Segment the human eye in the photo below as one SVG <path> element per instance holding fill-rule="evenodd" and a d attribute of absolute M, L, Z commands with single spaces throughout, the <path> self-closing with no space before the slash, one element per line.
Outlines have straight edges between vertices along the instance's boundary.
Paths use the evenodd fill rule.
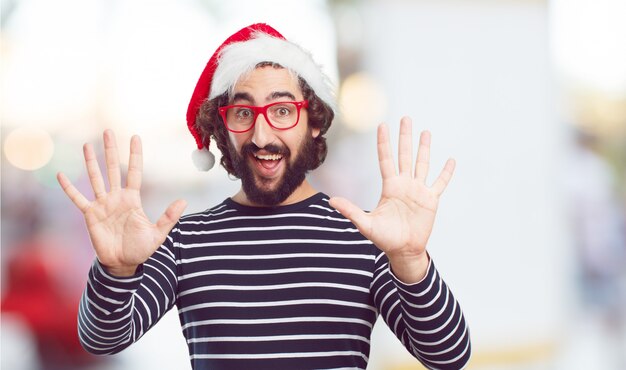
<path fill-rule="evenodd" d="M 245 107 L 237 107 L 232 109 L 234 109 L 234 114 L 237 120 L 243 121 L 247 121 L 251 119 L 254 115 L 252 109 Z"/>
<path fill-rule="evenodd" d="M 276 117 L 287 117 L 291 115 L 294 110 L 293 106 L 288 103 L 284 103 L 286 104 L 279 104 L 272 106 L 271 111 L 272 115 Z"/>

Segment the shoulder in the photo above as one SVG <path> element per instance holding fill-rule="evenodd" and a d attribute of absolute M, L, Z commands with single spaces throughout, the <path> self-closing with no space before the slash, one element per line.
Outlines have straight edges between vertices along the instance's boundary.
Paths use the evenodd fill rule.
<path fill-rule="evenodd" d="M 333 230 L 333 238 L 343 241 L 356 243 L 369 248 L 369 254 L 374 256 L 378 259 L 385 256 L 383 252 L 379 249 L 372 242 L 362 235 L 353 223 L 333 207 L 329 203 L 330 197 L 320 192 L 320 198 L 309 206 L 310 213 L 315 215 L 317 224 L 324 230 Z"/>
<path fill-rule="evenodd" d="M 236 209 L 231 206 L 229 202 L 226 200 L 219 204 L 203 211 L 184 215 L 178 220 L 178 228 L 183 229 L 192 229 L 198 227 L 198 225 L 206 225 L 210 224 L 226 217 L 230 217 L 236 213 Z M 204 227 L 206 226 L 199 226 Z"/>
<path fill-rule="evenodd" d="M 330 197 L 323 193 L 319 193 L 311 198 L 307 206 L 303 211 L 324 223 L 332 224 L 338 227 L 347 228 L 355 228 L 351 221 L 345 217 L 329 204 Z"/>

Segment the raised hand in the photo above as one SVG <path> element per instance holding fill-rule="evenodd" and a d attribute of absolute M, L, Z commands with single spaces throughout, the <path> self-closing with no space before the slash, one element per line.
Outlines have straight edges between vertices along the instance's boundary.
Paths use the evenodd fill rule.
<path fill-rule="evenodd" d="M 112 274 L 118 276 L 128 276 L 133 275 L 138 265 L 146 261 L 163 242 L 171 229 L 180 217 L 186 205 L 186 201 L 180 200 L 173 202 L 154 224 L 149 220 L 143 210 L 140 195 L 143 162 L 141 141 L 138 136 L 132 136 L 126 187 L 122 188 L 120 164 L 115 136 L 111 130 L 107 130 L 103 133 L 106 166 L 109 183 L 109 191 L 107 192 L 92 144 L 85 144 L 83 150 L 87 171 L 95 197 L 93 201 L 89 200 L 75 188 L 62 172 L 57 175 L 58 181 L 66 194 L 84 215 L 87 227 L 94 250 L 100 262 Z"/>
<path fill-rule="evenodd" d="M 368 214 L 348 200 L 336 197 L 330 199 L 330 204 L 354 223 L 361 233 L 385 253 L 389 259 L 394 272 L 399 279 L 407 283 L 417 282 L 425 275 L 428 262 L 426 246 L 432 231 L 440 197 L 453 175 L 455 164 L 454 159 L 448 159 L 442 171 L 431 187 L 427 186 L 426 181 L 429 168 L 430 146 L 430 133 L 427 131 L 421 132 L 416 164 L 412 172 L 412 124 L 408 116 L 401 119 L 399 145 L 399 172 L 396 172 L 390 146 L 388 129 L 384 124 L 378 127 L 378 150 L 379 164 L 383 182 L 381 197 L 376 208 Z"/>

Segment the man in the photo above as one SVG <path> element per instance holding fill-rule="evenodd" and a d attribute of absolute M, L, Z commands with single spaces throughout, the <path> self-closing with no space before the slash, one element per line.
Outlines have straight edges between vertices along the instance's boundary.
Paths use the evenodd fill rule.
<path fill-rule="evenodd" d="M 411 353 L 429 368 L 456 369 L 466 366 L 471 353 L 469 333 L 461 309 L 436 270 L 426 251 L 439 199 L 454 171 L 454 162 L 450 159 L 431 188 L 424 185 L 428 170 L 430 137 L 427 131 L 421 134 L 416 166 L 413 171 L 411 120 L 401 119 L 398 174 L 395 170 L 386 127 L 378 128 L 378 151 L 384 188 L 377 208 L 367 214 L 347 200 L 321 194 L 308 183 L 304 175 L 321 164 L 327 154 L 324 136 L 334 117 L 332 92 L 311 56 L 267 25 L 255 24 L 238 31 L 220 46 L 201 75 L 189 105 L 188 126 L 199 147 L 193 158 L 199 168 L 207 170 L 214 164 L 208 148 L 212 136 L 222 154 L 221 165 L 242 182 L 240 191 L 220 204 L 201 213 L 182 216 L 185 201 L 173 202 L 154 225 L 148 220 L 141 207 L 140 194 L 142 157 L 139 137 L 132 137 L 126 188 L 122 188 L 115 139 L 109 130 L 103 134 L 110 189 L 108 194 L 91 145 L 85 144 L 84 157 L 96 200 L 89 201 L 75 189 L 62 173 L 57 178 L 68 196 L 84 214 L 97 259 L 90 271 L 88 285 L 80 305 L 79 336 L 87 351 L 103 355 L 120 351 L 138 339 L 176 304 L 193 369 L 217 369 L 366 368 L 368 360 L 371 330 L 379 314 Z"/>

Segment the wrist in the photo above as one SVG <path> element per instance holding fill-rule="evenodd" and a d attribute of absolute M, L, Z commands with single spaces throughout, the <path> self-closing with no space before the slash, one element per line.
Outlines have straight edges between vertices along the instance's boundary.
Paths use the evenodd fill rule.
<path fill-rule="evenodd" d="M 419 255 L 409 256 L 388 256 L 391 270 L 398 280 L 408 285 L 417 283 L 423 280 L 427 273 L 430 260 L 428 255 L 425 251 Z"/>
<path fill-rule="evenodd" d="M 115 277 L 129 277 L 134 276 L 137 272 L 139 265 L 129 266 L 108 266 L 101 263 L 101 265 L 107 273 Z"/>

